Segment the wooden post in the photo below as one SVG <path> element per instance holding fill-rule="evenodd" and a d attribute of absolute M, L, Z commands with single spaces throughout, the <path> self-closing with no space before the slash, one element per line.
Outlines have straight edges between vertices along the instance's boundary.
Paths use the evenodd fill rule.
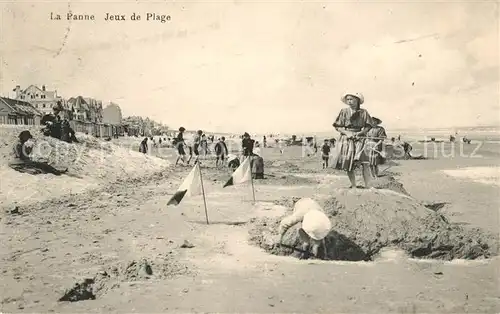
<path fill-rule="evenodd" d="M 203 181 L 202 177 L 201 168 L 199 163 L 196 163 L 196 166 L 199 168 L 200 178 L 201 185 L 203 198 L 205 211 L 206 217 L 207 226 L 209 223 L 208 214 L 206 200 L 204 189 Z"/>
<path fill-rule="evenodd" d="M 255 196 L 255 193 L 253 179 L 252 167 L 253 165 L 251 158 L 250 160 L 251 156 L 249 156 L 250 164 L 251 183 L 253 198 L 253 202 L 254 206 L 256 202 Z"/>

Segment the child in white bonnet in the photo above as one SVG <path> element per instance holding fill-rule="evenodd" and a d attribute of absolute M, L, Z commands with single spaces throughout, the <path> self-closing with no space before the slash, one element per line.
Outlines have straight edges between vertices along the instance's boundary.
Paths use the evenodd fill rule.
<path fill-rule="evenodd" d="M 300 227 L 298 231 L 300 239 L 302 243 L 302 250 L 307 252 L 312 245 L 312 252 L 315 257 L 318 257 L 319 246 L 323 244 L 324 252 L 324 256 L 327 257 L 327 250 L 324 239 L 330 231 L 332 226 L 329 218 L 325 214 L 322 207 L 314 200 L 310 198 L 303 198 L 295 203 L 292 215 L 285 217 L 281 222 L 279 226 L 280 243 L 281 243 L 284 235 L 289 228 L 302 221 L 301 229 Z M 303 253 L 302 258 L 306 255 Z"/>

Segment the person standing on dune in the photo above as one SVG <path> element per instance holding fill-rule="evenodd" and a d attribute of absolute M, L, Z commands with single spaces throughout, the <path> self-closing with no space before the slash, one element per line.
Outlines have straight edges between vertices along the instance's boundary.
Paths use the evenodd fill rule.
<path fill-rule="evenodd" d="M 341 109 L 341 110 L 332 126 L 341 134 L 338 141 L 339 145 L 338 151 L 339 155 L 336 162 L 335 169 L 346 171 L 351 184 L 350 188 L 356 188 L 355 169 L 361 165 L 363 170 L 363 176 L 365 188 L 369 188 L 370 175 L 369 162 L 369 157 L 365 149 L 366 135 L 373 125 L 375 125 L 367 110 L 360 108 L 364 101 L 363 95 L 359 93 L 345 93 L 340 100 L 350 107 Z"/>
<path fill-rule="evenodd" d="M 34 144 L 32 135 L 28 130 L 24 130 L 19 134 L 18 138 L 19 138 L 18 142 L 14 144 L 13 151 L 13 160 L 8 163 L 9 167 L 17 171 L 22 172 L 33 173 L 31 174 L 50 173 L 59 176 L 67 172 L 68 170 L 67 168 L 62 170 L 57 169 L 46 162 L 34 161 L 31 156 Z"/>
<path fill-rule="evenodd" d="M 375 125 L 369 130 L 367 134 L 368 139 L 368 151 L 370 166 L 370 170 L 373 177 L 377 179 L 379 172 L 379 165 L 384 164 L 383 149 L 383 142 L 387 137 L 385 129 L 381 126 L 382 120 L 375 117 L 371 117 Z"/>

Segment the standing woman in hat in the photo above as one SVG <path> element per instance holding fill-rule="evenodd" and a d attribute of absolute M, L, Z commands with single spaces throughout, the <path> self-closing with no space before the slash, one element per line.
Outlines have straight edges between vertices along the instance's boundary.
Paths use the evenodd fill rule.
<path fill-rule="evenodd" d="M 383 122 L 379 118 L 373 117 L 372 118 L 374 125 L 367 133 L 369 150 L 367 151 L 369 156 L 370 168 L 371 173 L 374 178 L 378 178 L 379 169 L 379 165 L 385 162 L 383 155 L 383 142 L 387 137 L 385 129 L 379 125 Z"/>
<path fill-rule="evenodd" d="M 363 177 L 366 189 L 369 187 L 370 174 L 368 153 L 365 149 L 366 135 L 374 124 L 369 112 L 359 106 L 364 103 L 364 98 L 362 94 L 358 93 L 347 93 L 340 100 L 350 107 L 341 109 L 340 113 L 333 124 L 334 127 L 341 135 L 338 141 L 339 149 L 339 156 L 335 168 L 346 171 L 351 184 L 350 188 L 356 188 L 355 169 L 361 165 L 363 169 Z"/>

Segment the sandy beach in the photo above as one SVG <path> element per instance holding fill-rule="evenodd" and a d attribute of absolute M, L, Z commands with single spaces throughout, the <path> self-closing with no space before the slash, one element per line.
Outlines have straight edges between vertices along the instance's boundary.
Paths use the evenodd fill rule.
<path fill-rule="evenodd" d="M 272 255 L 248 240 L 256 219 L 279 219 L 292 209 L 286 204 L 291 198 L 306 197 L 322 198 L 333 194 L 369 196 L 372 190 L 346 190 L 349 182 L 344 173 L 331 169 L 322 170 L 319 156 L 302 157 L 302 147 L 287 147 L 283 156 L 277 148 L 261 149 L 266 163 L 266 180 L 254 180 L 256 200 L 254 205 L 250 184 L 221 188 L 232 173 L 227 169 L 216 169 L 214 160 L 202 161 L 202 169 L 210 225 L 206 224 L 202 196 L 187 197 L 178 207 L 166 207 L 167 202 L 191 169 L 187 167 L 174 167 L 175 155 L 171 149 L 162 150 L 161 158 L 132 151 L 125 147 L 138 144 L 141 138 L 121 138 L 107 143 L 100 140 L 84 139 L 82 154 L 70 163 L 69 170 L 74 176 L 31 175 L 18 173 L 2 164 L 1 259 L 2 312 L 59 312 L 64 313 L 113 312 L 172 312 L 289 313 L 498 313 L 500 309 L 499 269 L 500 259 L 496 256 L 474 259 L 420 259 L 394 247 L 383 248 L 368 261 L 318 260 L 300 260 L 293 257 Z M 452 225 L 483 230 L 499 237 L 499 177 L 500 145 L 487 143 L 473 153 L 482 157 L 471 157 L 476 145 L 458 145 L 453 147 L 448 143 L 442 148 L 456 155 L 447 157 L 435 147 L 414 144 L 414 151 L 425 153 L 427 160 L 396 160 L 393 166 L 381 167 L 401 184 L 416 203 L 441 204 L 439 211 Z M 71 302 L 57 301 L 76 285 L 86 281 L 93 290 L 93 299 Z M 6 157 L 16 130 L 4 130 L 10 136 L 4 136 L 1 151 Z M 101 155 L 100 145 L 107 145 L 106 154 Z"/>

